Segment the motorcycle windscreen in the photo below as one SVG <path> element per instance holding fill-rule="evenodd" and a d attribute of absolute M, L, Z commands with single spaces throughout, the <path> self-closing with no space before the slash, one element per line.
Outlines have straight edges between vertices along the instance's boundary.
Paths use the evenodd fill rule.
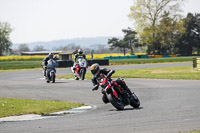
<path fill-rule="evenodd" d="M 78 61 L 79 66 L 82 67 L 86 67 L 87 65 L 87 63 L 85 59 L 83 58 L 79 58 Z"/>
<path fill-rule="evenodd" d="M 50 69 L 55 69 L 55 68 L 57 65 L 57 63 L 53 60 L 52 59 L 48 61 L 47 68 Z"/>

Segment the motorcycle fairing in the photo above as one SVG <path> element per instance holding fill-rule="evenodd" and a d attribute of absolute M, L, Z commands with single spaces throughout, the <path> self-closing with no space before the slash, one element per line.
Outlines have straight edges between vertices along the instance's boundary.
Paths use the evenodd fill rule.
<path fill-rule="evenodd" d="M 53 72 L 56 76 L 56 74 L 55 70 L 51 70 L 50 73 L 50 75 L 51 77 Z"/>

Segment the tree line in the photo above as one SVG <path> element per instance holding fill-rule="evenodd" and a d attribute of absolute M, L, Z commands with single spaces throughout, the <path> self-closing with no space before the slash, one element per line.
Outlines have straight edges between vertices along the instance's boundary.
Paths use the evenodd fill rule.
<path fill-rule="evenodd" d="M 146 54 L 172 54 L 191 55 L 195 52 L 196 54 L 200 54 L 200 13 L 188 13 L 186 17 L 181 16 L 181 5 L 183 5 L 184 0 L 134 0 L 134 4 L 130 9 L 130 13 L 128 17 L 134 22 L 135 27 L 131 28 L 121 29 L 124 34 L 123 38 L 121 39 L 115 37 L 108 39 L 108 43 L 111 50 L 115 51 L 121 51 L 125 54 L 129 52 L 134 55 L 135 48 L 146 48 Z M 12 31 L 9 24 L 5 22 L 0 22 L 0 56 L 7 52 L 10 48 L 12 44 L 10 40 L 9 36 Z M 21 44 L 18 49 L 21 51 L 30 51 L 27 44 Z M 43 46 L 36 46 L 33 50 L 38 51 L 45 50 Z M 65 47 L 55 48 L 55 50 L 64 50 L 69 49 L 70 44 Z M 105 52 L 105 51 L 109 52 L 109 50 L 105 48 L 100 48 L 98 49 Z M 77 45 L 73 44 L 71 48 L 81 48 Z M 88 47 L 86 50 L 91 51 Z"/>
<path fill-rule="evenodd" d="M 130 53 L 133 54 L 133 48 L 136 47 L 147 46 L 147 54 L 172 54 L 191 55 L 195 52 L 200 55 L 200 14 L 198 13 L 193 14 L 189 12 L 185 18 L 180 15 L 181 6 L 185 0 L 135 0 L 134 4 L 131 8 L 131 12 L 128 17 L 135 21 L 135 30 L 130 28 L 121 30 L 124 34 L 124 38 L 120 40 L 117 38 L 112 38 L 107 41 L 109 45 L 111 50 L 116 47 L 121 48 L 125 54 L 126 49 L 129 49 Z"/>

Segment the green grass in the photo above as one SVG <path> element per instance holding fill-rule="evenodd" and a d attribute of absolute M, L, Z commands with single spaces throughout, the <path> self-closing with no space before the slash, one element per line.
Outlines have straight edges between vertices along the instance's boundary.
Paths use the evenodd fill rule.
<path fill-rule="evenodd" d="M 0 61 L 0 70 L 4 70 L 17 69 L 24 69 L 37 68 L 41 67 L 42 61 Z"/>
<path fill-rule="evenodd" d="M 139 78 L 156 79 L 171 79 L 188 80 L 200 80 L 200 72 L 197 71 L 192 68 L 193 67 L 187 66 L 180 66 L 176 67 L 167 67 L 149 68 L 140 69 L 124 70 L 118 70 L 113 76 L 113 78 L 121 77 L 122 78 Z"/>
<path fill-rule="evenodd" d="M 187 131 L 181 132 L 181 131 L 177 133 L 200 133 L 200 131 Z"/>
<path fill-rule="evenodd" d="M 115 59 L 109 60 L 109 64 L 112 65 L 118 65 L 135 64 L 139 64 L 156 63 L 160 63 L 177 62 L 192 62 L 192 61 L 194 57 L 174 57 L 170 58 L 156 58 L 140 59 Z M 40 68 L 42 63 L 42 60 L 30 60 L 16 61 L 12 61 L 8 60 L 6 61 L 0 61 L 0 70 L 5 70 L 22 69 L 27 69 L 36 68 Z"/>
<path fill-rule="evenodd" d="M 168 79 L 185 80 L 200 80 L 200 72 L 196 70 L 189 66 L 177 66 L 175 67 L 167 67 L 149 68 L 138 69 L 122 70 L 115 70 L 117 71 L 113 74 L 112 78 L 139 78 L 156 79 Z M 69 74 L 67 75 L 60 75 L 56 77 L 58 78 L 72 79 L 74 78 L 73 74 Z M 91 79 L 92 75 L 89 71 L 87 74 L 86 72 L 86 79 Z"/>
<path fill-rule="evenodd" d="M 2 117 L 18 115 L 29 114 L 39 114 L 44 115 L 42 114 L 47 114 L 59 111 L 67 110 L 72 108 L 81 106 L 82 104 L 70 102 L 54 101 L 43 101 L 37 100 L 19 99 L 14 99 L 4 98 L 0 98 L 0 118 Z"/>
<path fill-rule="evenodd" d="M 192 62 L 193 60 L 193 58 L 198 58 L 196 57 L 173 57 L 171 58 L 151 58 L 141 59 L 143 58 L 139 59 L 115 59 L 109 60 L 110 65 L 119 65 L 134 64 L 139 64 L 154 63 L 159 63 L 174 62 L 189 62 L 187 61 Z"/>

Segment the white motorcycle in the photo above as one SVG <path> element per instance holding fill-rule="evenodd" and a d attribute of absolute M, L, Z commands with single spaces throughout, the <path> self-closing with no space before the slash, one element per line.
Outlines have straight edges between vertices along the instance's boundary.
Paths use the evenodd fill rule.
<path fill-rule="evenodd" d="M 46 80 L 48 84 L 51 80 L 53 84 L 54 82 L 55 84 L 56 73 L 56 69 L 55 69 L 57 66 L 58 65 L 55 60 L 52 59 L 48 60 L 48 62 L 46 70 Z"/>
<path fill-rule="evenodd" d="M 80 79 L 83 80 L 85 79 L 85 76 L 87 68 L 87 61 L 83 58 L 78 58 L 78 63 L 76 63 L 75 68 L 75 69 L 74 71 L 72 66 L 71 68 L 73 73 L 75 73 L 75 79 L 78 80 Z"/>

